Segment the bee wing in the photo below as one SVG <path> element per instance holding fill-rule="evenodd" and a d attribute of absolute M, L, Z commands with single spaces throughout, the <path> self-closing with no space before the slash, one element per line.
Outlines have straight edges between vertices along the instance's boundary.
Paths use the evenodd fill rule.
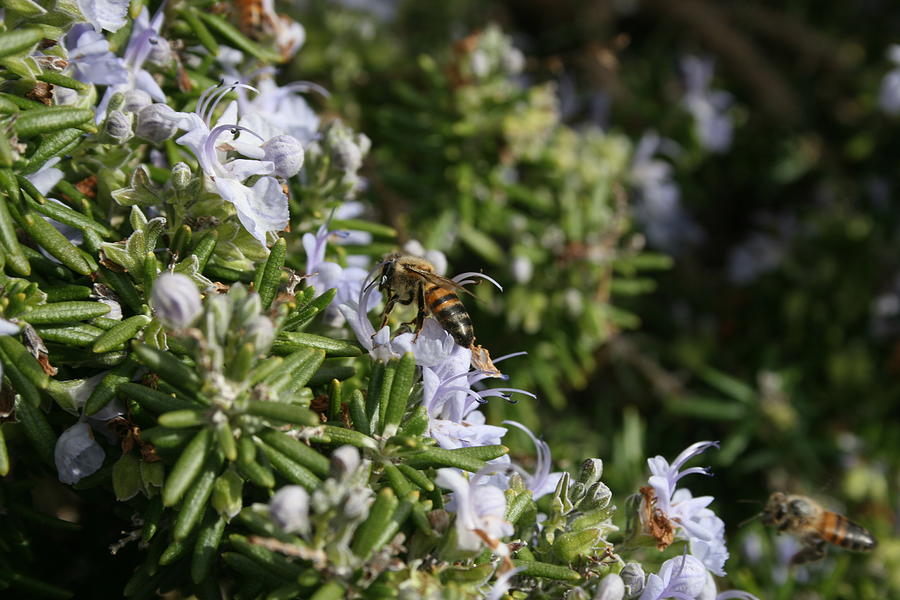
<path fill-rule="evenodd" d="M 463 286 L 456 282 L 448 278 L 407 265 L 405 268 L 433 284 L 438 286 L 451 288 L 456 291 L 461 291 L 466 293 L 473 297 L 477 297 L 475 295 Z"/>

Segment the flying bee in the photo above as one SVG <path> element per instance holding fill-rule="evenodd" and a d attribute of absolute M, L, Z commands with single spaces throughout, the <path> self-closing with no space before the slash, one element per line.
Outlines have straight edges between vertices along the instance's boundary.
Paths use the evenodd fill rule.
<path fill-rule="evenodd" d="M 798 537 L 805 547 L 791 558 L 791 564 L 801 564 L 818 560 L 824 557 L 827 543 L 856 552 L 866 552 L 874 549 L 878 542 L 869 531 L 840 514 L 827 510 L 810 498 L 802 495 L 789 495 L 776 491 L 770 496 L 761 516 L 764 524 L 776 527 L 779 532 L 788 532 Z"/>
<path fill-rule="evenodd" d="M 397 303 L 405 305 L 416 304 L 417 313 L 414 319 L 401 325 L 408 331 L 411 325 L 417 337 L 426 318 L 430 313 L 458 345 L 472 350 L 473 363 L 477 368 L 500 375 L 494 366 L 486 349 L 474 344 L 475 338 L 472 320 L 456 292 L 461 291 L 469 293 L 461 284 L 437 274 L 433 265 L 425 259 L 401 253 L 387 255 L 381 265 L 380 277 L 376 279 L 379 291 L 386 293 L 387 301 L 382 316 L 381 329 L 387 324 L 389 314 Z"/>

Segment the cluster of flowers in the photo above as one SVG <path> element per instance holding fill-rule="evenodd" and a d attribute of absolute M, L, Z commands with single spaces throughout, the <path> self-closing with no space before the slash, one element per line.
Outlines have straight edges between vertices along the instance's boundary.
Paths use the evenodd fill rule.
<path fill-rule="evenodd" d="M 110 197 L 131 208 L 129 240 L 92 244 L 87 233 L 50 219 L 69 244 L 89 249 L 109 272 L 139 281 L 135 310 L 125 294 L 97 288 L 110 334 L 91 334 L 94 354 L 139 338 L 139 365 L 123 354 L 115 368 L 57 384 L 51 396 L 78 421 L 56 438 L 54 457 L 59 481 L 72 485 L 101 472 L 108 447 L 117 441 L 106 425 L 130 414 L 113 385 L 134 385 L 150 372 L 160 375 L 171 393 L 137 392 L 161 417 L 153 425 L 196 432 L 162 482 L 160 458 L 150 449 L 140 462 L 141 484 L 122 484 L 135 460 L 126 446 L 112 473 L 117 501 L 163 496 L 158 508 L 178 506 L 169 561 L 177 560 L 180 545 L 201 519 L 208 499 L 219 518 L 210 527 L 221 538 L 227 523 L 244 512 L 242 490 L 245 482 L 272 489 L 275 481 L 267 463 L 294 484 L 274 493 L 265 512 L 280 529 L 259 546 L 308 561 L 323 572 L 331 568 L 355 586 L 354 568 L 373 568 L 367 526 L 377 516 L 372 463 L 391 468 L 400 419 L 351 438 L 363 451 L 343 445 L 330 453 L 330 477 L 325 458 L 298 440 L 330 444 L 310 409 L 308 382 L 326 355 L 315 343 L 334 349 L 335 338 L 299 337 L 284 324 L 303 320 L 274 297 L 279 291 L 296 299 L 297 280 L 282 281 L 291 211 L 286 189 L 304 170 L 305 157 L 321 157 L 332 143 L 332 163 L 338 166 L 336 218 L 358 216 L 360 205 L 345 201 L 362 185 L 356 175 L 369 142 L 334 125 L 321 135 L 319 119 L 298 93 L 321 89 L 304 81 L 279 87 L 271 69 L 258 69 L 252 77 L 242 76 L 244 56 L 221 45 L 218 55 L 201 46 L 176 59 L 200 67 L 218 65 L 225 84 L 209 86 L 190 111 L 170 107 L 165 82 L 151 67 L 171 66 L 177 55 L 163 33 L 165 9 L 138 13 L 120 57 L 103 32 L 115 33 L 128 23 L 129 1 L 81 0 L 79 22 L 70 27 L 56 47 L 30 51 L 29 59 L 88 86 L 81 90 L 54 85 L 52 100 L 57 106 L 91 107 L 102 143 L 127 146 L 137 160 L 131 188 L 110 191 Z M 553 470 L 550 447 L 519 422 L 489 425 L 479 407 L 490 399 L 536 395 L 513 387 L 488 387 L 490 380 L 507 377 L 473 367 L 472 349 L 462 347 L 432 318 L 419 331 L 392 336 L 388 325 L 376 332 L 369 315 L 380 304 L 369 260 L 351 255 L 341 263 L 327 260 L 329 238 L 366 245 L 365 232 L 331 232 L 326 225 L 302 236 L 307 284 L 319 299 L 336 290 L 324 316 L 333 327 L 348 323 L 371 364 L 415 360 L 415 402 L 399 404 L 408 414 L 421 405 L 428 422 L 415 444 L 426 450 L 436 444 L 444 461 L 484 447 L 504 449 L 476 469 L 435 467 L 428 478 L 412 467 L 405 472 L 425 490 L 436 486 L 452 492 L 444 514 L 453 518 L 453 550 L 471 566 L 486 565 L 487 597 L 500 598 L 512 586 L 563 591 L 554 580 L 581 577 L 570 565 L 596 577 L 570 589 L 608 599 L 753 598 L 742 591 L 717 594 L 713 575 L 725 575 L 724 523 L 709 509 L 712 497 L 696 497 L 676 484 L 686 475 L 708 471 L 682 465 L 715 443 L 701 441 L 670 463 L 653 457 L 636 535 L 652 537 L 661 551 L 678 539 L 686 542 L 685 553 L 663 563 L 658 572 L 645 577 L 640 563 L 627 563 L 606 540 L 613 510 L 597 461 L 588 461 L 580 480 Z M 170 265 L 158 274 L 157 243 L 165 227 L 173 244 L 188 222 L 201 231 L 210 208 L 218 222 L 242 228 L 201 260 L 198 242 L 188 260 L 172 252 Z M 533 473 L 512 462 L 501 443 L 511 428 L 525 432 L 534 443 L 537 457 Z M 30 336 L 37 356 L 54 361 L 23 311 L 0 321 L 0 336 Z M 290 57 L 303 40 L 303 29 L 273 14 L 268 16 L 281 57 Z M 297 385 L 277 372 L 282 359 L 271 354 L 275 345 L 295 351 L 286 359 L 315 365 Z M 65 171 L 48 162 L 27 179 L 37 194 L 47 195 L 63 180 Z M 222 272 L 253 275 L 255 293 L 209 279 Z M 140 180 L 146 162 L 171 171 L 165 190 Z M 406 250 L 426 256 L 441 272 L 447 267 L 444 256 L 413 245 Z M 484 273 L 465 272 L 451 279 L 462 287 L 482 278 L 503 289 Z M 49 252 L 56 264 L 82 266 L 70 254 Z M 295 469 L 286 454 L 308 460 L 317 473 Z M 170 159 L 183 146 L 196 169 Z M 393 512 L 399 530 L 407 514 L 420 515 L 407 499 L 406 513 Z M 535 502 L 552 494 L 551 508 L 539 511 Z M 255 444 L 264 449 L 266 460 L 255 463 Z M 146 145 L 167 142 L 168 156 Z M 401 557 L 402 546 L 394 543 L 385 551 Z M 410 571 L 426 559 L 411 554 Z M 352 359 L 356 349 L 345 342 L 340 347 Z M 531 515 L 514 524 L 513 510 Z M 98 102 L 92 85 L 107 88 Z M 473 585 L 469 597 L 482 594 L 481 586 Z M 86 264 L 86 275 L 102 269 Z M 496 364 L 524 353 L 496 358 Z M 224 459 L 238 466 L 222 469 Z"/>

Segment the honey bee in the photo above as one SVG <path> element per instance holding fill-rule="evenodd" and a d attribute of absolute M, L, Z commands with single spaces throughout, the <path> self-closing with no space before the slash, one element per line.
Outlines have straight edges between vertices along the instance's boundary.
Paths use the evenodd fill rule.
<path fill-rule="evenodd" d="M 802 564 L 824 558 L 827 543 L 856 552 L 867 552 L 876 547 L 877 541 L 869 531 L 840 514 L 827 510 L 809 497 L 798 495 L 789 495 L 776 491 L 770 496 L 762 514 L 763 523 L 777 528 L 779 532 L 787 532 L 799 537 L 805 547 L 791 558 L 791 564 Z"/>
<path fill-rule="evenodd" d="M 257 39 L 263 29 L 265 18 L 267 14 L 263 0 L 235 0 L 234 4 L 237 20 L 242 32 Z"/>
<path fill-rule="evenodd" d="M 430 313 L 459 346 L 471 349 L 473 353 L 473 364 L 478 368 L 494 373 L 500 374 L 491 361 L 487 350 L 474 344 L 475 338 L 472 320 L 456 291 L 469 292 L 461 285 L 436 273 L 434 266 L 425 259 L 401 253 L 387 255 L 382 263 L 380 276 L 377 280 L 379 291 L 386 293 L 387 302 L 383 311 L 380 329 L 386 325 L 391 311 L 397 303 L 405 305 L 416 304 L 417 314 L 413 320 L 402 324 L 401 328 L 407 330 L 412 326 L 417 337 L 426 318 Z"/>

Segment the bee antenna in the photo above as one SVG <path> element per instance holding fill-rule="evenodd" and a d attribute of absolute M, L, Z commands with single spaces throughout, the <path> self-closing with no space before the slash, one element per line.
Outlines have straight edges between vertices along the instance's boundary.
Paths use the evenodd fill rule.
<path fill-rule="evenodd" d="M 742 503 L 746 503 L 762 505 L 764 503 L 763 502 L 759 500 L 747 499 L 738 499 L 737 502 Z"/>
<path fill-rule="evenodd" d="M 755 514 L 748 518 L 738 524 L 738 528 L 740 528 L 751 522 L 756 519 L 761 518 L 763 513 L 761 512 Z"/>

